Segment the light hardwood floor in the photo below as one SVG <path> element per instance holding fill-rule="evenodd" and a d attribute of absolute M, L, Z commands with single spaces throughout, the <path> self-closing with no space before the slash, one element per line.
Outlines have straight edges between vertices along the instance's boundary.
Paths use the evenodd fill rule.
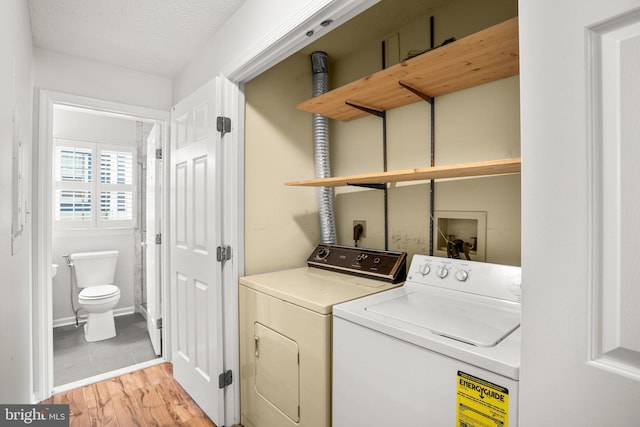
<path fill-rule="evenodd" d="M 172 364 L 164 363 L 152 367 L 58 394 L 42 402 L 44 404 L 70 404 L 70 427 L 153 427 L 157 426 L 176 427 L 180 426 L 191 427 L 215 427 L 214 423 L 209 419 L 175 380 L 172 374 Z"/>

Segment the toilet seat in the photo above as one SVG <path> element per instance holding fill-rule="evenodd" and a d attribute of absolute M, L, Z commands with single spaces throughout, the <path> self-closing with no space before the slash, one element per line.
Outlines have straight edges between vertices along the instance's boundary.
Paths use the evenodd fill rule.
<path fill-rule="evenodd" d="M 101 300 L 115 296 L 120 294 L 120 290 L 117 286 L 113 285 L 100 285 L 98 286 L 93 286 L 85 288 L 80 292 L 79 297 L 79 301 L 88 301 Z"/>

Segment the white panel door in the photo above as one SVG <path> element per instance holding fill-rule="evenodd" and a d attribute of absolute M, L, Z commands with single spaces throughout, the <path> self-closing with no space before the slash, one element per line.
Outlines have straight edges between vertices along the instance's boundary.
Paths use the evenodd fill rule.
<path fill-rule="evenodd" d="M 640 236 L 640 169 L 637 164 L 640 157 L 640 0 L 521 0 L 519 4 L 520 21 L 522 130 L 523 271 L 521 398 L 520 418 L 522 427 L 551 426 L 636 426 L 640 423 L 640 266 L 637 259 Z"/>
<path fill-rule="evenodd" d="M 201 88 L 175 106 L 172 112 L 171 127 L 170 245 L 171 331 L 172 359 L 175 378 L 214 422 L 221 426 L 224 421 L 224 391 L 218 387 L 218 377 L 222 370 L 222 353 L 221 265 L 216 259 L 216 248 L 220 241 L 221 199 L 220 172 L 220 135 L 216 130 L 215 118 L 220 110 L 218 83 L 218 78 Z"/>
<path fill-rule="evenodd" d="M 146 279 L 147 327 L 154 351 L 156 355 L 161 355 L 161 330 L 158 326 L 158 319 L 162 318 L 161 297 L 161 246 L 156 243 L 156 234 L 160 233 L 161 228 L 162 196 L 162 161 L 156 158 L 156 150 L 161 148 L 161 126 L 155 123 L 147 139 L 146 159 L 146 218 L 145 253 L 146 267 L 145 271 Z"/>

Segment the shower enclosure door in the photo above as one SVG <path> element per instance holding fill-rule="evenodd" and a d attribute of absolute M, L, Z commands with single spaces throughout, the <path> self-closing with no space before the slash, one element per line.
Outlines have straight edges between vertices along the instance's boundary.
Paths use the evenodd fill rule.
<path fill-rule="evenodd" d="M 155 123 L 147 139 L 146 162 L 146 231 L 145 235 L 146 251 L 146 291 L 147 313 L 147 326 L 154 351 L 156 355 L 161 355 L 161 325 L 160 320 L 162 316 L 161 301 L 161 252 L 160 239 L 156 239 L 160 232 L 161 228 L 162 196 L 162 160 L 156 154 L 161 147 L 161 131 L 159 125 Z"/>

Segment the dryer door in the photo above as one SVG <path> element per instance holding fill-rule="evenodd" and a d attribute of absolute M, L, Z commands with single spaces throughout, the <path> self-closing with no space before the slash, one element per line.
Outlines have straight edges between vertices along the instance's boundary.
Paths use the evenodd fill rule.
<path fill-rule="evenodd" d="M 294 422 L 299 422 L 299 407 L 300 403 L 299 384 L 299 348 L 296 342 L 277 332 L 257 322 L 254 326 L 255 358 L 255 386 L 257 392 Z"/>

